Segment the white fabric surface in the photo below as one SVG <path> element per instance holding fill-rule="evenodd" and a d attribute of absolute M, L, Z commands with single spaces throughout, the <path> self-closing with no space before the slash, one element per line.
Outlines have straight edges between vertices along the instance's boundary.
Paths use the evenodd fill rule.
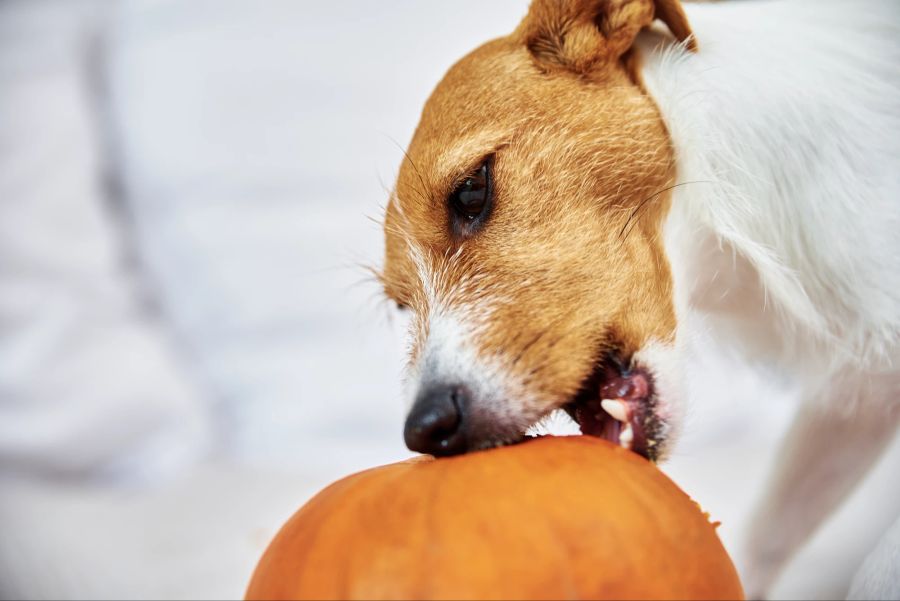
<path fill-rule="evenodd" d="M 220 401 L 231 454 L 252 462 L 361 461 L 377 440 L 392 436 L 395 456 L 404 453 L 399 435 L 403 408 L 399 380 L 402 347 L 390 329 L 372 327 L 386 315 L 376 287 L 356 261 L 379 262 L 381 233 L 365 214 L 377 216 L 386 193 L 379 185 L 377 153 L 386 150 L 390 158 L 384 180 L 390 180 L 399 152 L 383 132 L 396 133 L 404 145 L 410 135 L 409 122 L 440 70 L 415 68 L 422 55 L 402 56 L 402 30 L 390 30 L 391 44 L 385 44 L 383 23 L 415 17 L 413 3 L 357 4 L 351 11 L 342 6 L 278 1 L 261 4 L 229 1 L 167 2 L 140 0 L 123 5 L 114 30 L 110 82 L 119 164 L 138 228 L 141 253 L 163 299 L 163 306 Z M 404 86 L 404 72 L 428 72 L 428 77 Z M 293 450 L 314 445 L 323 450 L 313 457 Z M 403 120 L 398 119 L 399 90 L 413 92 L 402 98 Z"/>
<path fill-rule="evenodd" d="M 210 420 L 154 320 L 143 310 L 133 277 L 123 268 L 126 257 L 121 231 L 110 212 L 102 180 L 101 138 L 91 80 L 97 30 L 103 19 L 103 5 L 94 3 L 25 1 L 0 3 L 0 464 L 3 470 L 75 476 L 118 476 L 135 479 L 170 470 L 202 454 L 208 443 Z"/>
<path fill-rule="evenodd" d="M 222 463 L 206 463 L 177 479 L 164 481 L 150 488 L 133 489 L 80 483 L 0 481 L 0 522 L 3 532 L 0 542 L 0 599 L 241 599 L 252 569 L 270 539 L 301 500 L 329 482 L 326 475 L 287 473 L 257 469 L 249 470 Z"/>
<path fill-rule="evenodd" d="M 238 598 L 267 540 L 292 511 L 323 485 L 349 472 L 408 456 L 401 439 L 404 404 L 400 377 L 403 361 L 402 322 L 392 322 L 376 287 L 354 263 L 380 261 L 381 232 L 365 215 L 378 217 L 389 187 L 426 96 L 451 62 L 483 40 L 510 31 L 525 11 L 525 0 L 498 1 L 309 3 L 290 0 L 131 0 L 115 3 L 104 48 L 107 107 L 101 130 L 109 130 L 112 168 L 123 183 L 140 272 L 161 305 L 160 323 L 141 317 L 141 331 L 157 336 L 170 327 L 181 352 L 177 366 L 201 382 L 184 406 L 201 406 L 211 398 L 224 453 L 177 478 L 140 486 L 0 479 L 0 598 Z M 790 393 L 732 363 L 710 347 L 695 370 L 707 395 L 697 400 L 680 450 L 665 470 L 723 525 L 719 531 L 730 550 L 737 552 L 742 527 L 791 412 Z M 828 598 L 842 595 L 860 561 L 895 514 L 900 498 L 900 445 L 895 446 L 863 488 L 796 561 L 775 592 L 779 598 Z M 73 383 L 95 391 L 108 385 L 120 347 Z M 92 172 L 70 156 L 31 170 L 28 186 L 50 180 L 40 173 Z M 75 0 L 54 5 L 58 23 L 68 22 Z M 89 428 L 72 442 L 109 443 Z M 97 211 L 87 202 L 66 219 L 83 219 Z M 63 258 L 74 251 L 63 241 L 45 246 Z M 128 381 L 156 387 L 152 375 L 134 374 Z M 33 216 L 36 222 L 52 221 L 55 209 Z M 62 125 L 47 123 L 44 136 L 58 135 Z M 51 457 L 63 457 L 72 444 L 60 444 Z M 95 313 L 107 320 L 118 314 L 104 309 Z M 0 148 L 13 143 L 2 129 Z M 0 218 L 8 202 L 0 194 Z"/>

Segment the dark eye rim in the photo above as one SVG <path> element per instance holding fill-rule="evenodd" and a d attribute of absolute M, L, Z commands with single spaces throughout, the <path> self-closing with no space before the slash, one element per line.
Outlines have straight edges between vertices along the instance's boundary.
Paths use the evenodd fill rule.
<path fill-rule="evenodd" d="M 495 159 L 494 155 L 489 155 L 482 160 L 474 170 L 454 186 L 447 198 L 447 206 L 451 229 L 454 235 L 459 238 L 468 238 L 480 231 L 488 220 L 492 212 L 494 203 L 494 165 Z M 485 199 L 484 206 L 478 216 L 472 217 L 463 214 L 454 203 L 454 198 L 464 182 L 483 169 L 485 173 Z"/>

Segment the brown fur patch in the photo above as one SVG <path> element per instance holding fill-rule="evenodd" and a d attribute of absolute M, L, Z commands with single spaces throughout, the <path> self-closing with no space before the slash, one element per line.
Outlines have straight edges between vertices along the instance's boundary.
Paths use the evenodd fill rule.
<path fill-rule="evenodd" d="M 616 36 L 592 23 L 573 40 L 571 26 L 557 42 L 536 42 L 534 19 L 553 20 L 553 15 L 536 15 L 548 2 L 535 2 L 527 19 L 512 36 L 487 43 L 451 68 L 426 105 L 386 211 L 386 259 L 382 278 L 388 295 L 417 312 L 413 361 L 428 335 L 428 316 L 439 307 L 472 322 L 478 356 L 500 365 L 550 408 L 568 400 L 594 368 L 600 352 L 609 351 L 628 357 L 651 339 L 672 341 L 675 327 L 671 279 L 660 232 L 674 174 L 672 149 L 658 110 L 629 74 L 620 56 L 630 44 L 630 38 L 612 62 L 607 58 L 577 61 L 571 57 Z M 457 183 L 490 155 L 494 155 L 495 207 L 483 230 L 461 241 L 451 234 L 447 198 Z M 638 5 L 627 35 L 632 37 L 653 17 Z M 566 56 L 565 60 L 548 59 L 549 53 Z"/>

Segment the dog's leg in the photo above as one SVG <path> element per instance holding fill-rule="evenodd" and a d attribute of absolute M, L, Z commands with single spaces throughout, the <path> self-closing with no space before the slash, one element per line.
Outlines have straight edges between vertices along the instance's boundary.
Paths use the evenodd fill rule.
<path fill-rule="evenodd" d="M 875 462 L 894 435 L 900 422 L 899 375 L 875 376 L 867 374 L 845 375 L 831 379 L 816 395 L 809 396 L 799 410 L 777 457 L 775 470 L 767 493 L 750 523 L 744 559 L 744 583 L 749 599 L 763 598 L 790 557 L 810 536 L 821 522 L 839 505 Z"/>

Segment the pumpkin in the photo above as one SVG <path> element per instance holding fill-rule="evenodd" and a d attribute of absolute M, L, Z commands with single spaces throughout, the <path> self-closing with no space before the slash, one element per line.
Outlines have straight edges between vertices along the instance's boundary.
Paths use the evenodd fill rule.
<path fill-rule="evenodd" d="M 279 532 L 258 564 L 247 593 L 247 599 L 712 599 L 743 599 L 738 575 L 706 514 L 653 464 L 620 447 L 594 437 L 542 437 L 512 446 L 441 459 L 421 458 L 360 472 L 330 485 L 301 508 Z"/>

